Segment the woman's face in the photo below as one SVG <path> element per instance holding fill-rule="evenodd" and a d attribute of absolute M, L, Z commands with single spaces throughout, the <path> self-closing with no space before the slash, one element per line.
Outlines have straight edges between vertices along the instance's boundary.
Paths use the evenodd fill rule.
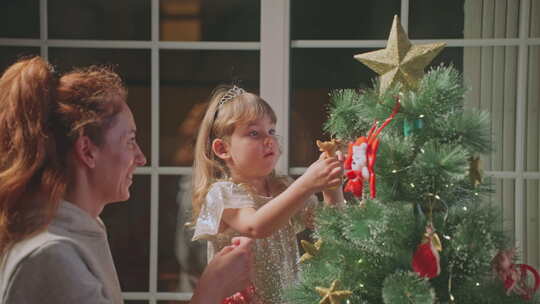
<path fill-rule="evenodd" d="M 133 174 L 137 166 L 142 166 L 146 163 L 146 159 L 139 146 L 136 140 L 136 125 L 131 111 L 126 105 L 122 111 L 115 117 L 112 127 L 107 130 L 104 137 L 104 143 L 99 149 L 99 155 L 95 169 L 95 192 L 100 195 L 100 200 L 108 203 L 128 200 L 130 196 L 129 189 L 133 181 Z"/>

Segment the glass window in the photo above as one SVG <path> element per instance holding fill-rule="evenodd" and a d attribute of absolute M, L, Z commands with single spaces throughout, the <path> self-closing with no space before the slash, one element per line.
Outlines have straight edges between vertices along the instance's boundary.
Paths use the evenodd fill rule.
<path fill-rule="evenodd" d="M 375 49 L 319 49 L 309 48 L 303 49 L 292 49 L 292 72 L 293 94 L 291 105 L 291 123 L 290 138 L 294 140 L 294 145 L 290 144 L 290 163 L 291 167 L 307 166 L 316 160 L 319 152 L 315 145 L 317 139 L 328 140 L 328 134 L 323 134 L 322 125 L 327 119 L 327 111 L 329 104 L 329 93 L 338 88 L 359 88 L 372 87 L 372 79 L 378 75 L 362 63 L 353 58 L 353 55 L 371 51 Z M 461 71 L 462 67 L 462 48 L 445 48 L 432 63 L 431 66 L 436 66 L 443 62 L 447 64 L 452 64 Z"/>
<path fill-rule="evenodd" d="M 411 37 L 416 38 L 470 38 L 474 39 L 483 38 L 517 38 L 518 36 L 520 1 L 516 0 L 503 0 L 499 1 L 485 0 L 469 0 L 437 2 L 422 0 L 418 1 L 411 1 L 410 16 L 410 29 Z"/>
<path fill-rule="evenodd" d="M 538 1 L 531 1 L 530 6 L 531 4 L 530 11 L 530 37 L 540 37 L 540 18 L 537 17 L 540 16 L 540 2 Z"/>
<path fill-rule="evenodd" d="M 109 65 L 114 67 L 115 71 L 121 75 L 128 89 L 128 104 L 134 116 L 137 127 L 137 140 L 141 148 L 147 159 L 147 166 L 150 166 L 151 156 L 151 150 L 150 146 L 151 134 L 150 126 L 151 108 L 150 80 L 151 76 L 150 69 L 150 50 L 97 49 L 57 48 L 51 48 L 49 51 L 49 60 L 62 72 L 68 71 L 75 67 L 84 67 L 95 64 L 102 65 Z"/>
<path fill-rule="evenodd" d="M 40 38 L 40 33 L 39 25 L 40 20 L 39 9 L 39 1 L 33 0 L 4 0 L 0 2 L 0 37 L 5 38 Z"/>
<path fill-rule="evenodd" d="M 40 55 L 40 49 L 33 47 L 14 47 L 0 46 L 0 74 L 3 74 L 6 68 L 10 66 L 20 59 L 27 57 L 37 56 Z"/>
<path fill-rule="evenodd" d="M 466 86 L 471 89 L 466 96 L 466 103 L 468 107 L 481 109 L 490 112 L 491 126 L 494 142 L 494 153 L 482 159 L 486 170 L 501 171 L 515 171 L 515 145 L 517 85 L 517 47 L 502 47 L 471 47 L 463 48 L 463 70 Z"/>
<path fill-rule="evenodd" d="M 72 0 L 68 1 L 56 0 L 48 0 L 48 20 L 49 38 L 54 39 L 83 39 L 106 40 L 151 40 L 150 33 L 151 28 L 150 21 L 150 0 L 117 0 L 113 1 L 105 0 L 95 0 L 91 1 L 83 0 Z"/>
<path fill-rule="evenodd" d="M 528 171 L 540 171 L 540 122 L 540 46 L 533 46 L 529 48 L 529 56 L 528 73 L 527 100 L 525 116 L 526 121 L 525 126 L 525 169 Z"/>
<path fill-rule="evenodd" d="M 410 2 L 409 25 L 409 38 L 414 39 L 459 38 L 463 38 L 464 20 L 464 0 L 452 1 L 440 1 L 416 0 Z"/>
<path fill-rule="evenodd" d="M 206 254 L 206 241 L 191 241 L 193 234 L 193 227 L 185 225 L 192 220 L 191 207 L 192 184 L 190 175 L 182 176 L 166 175 L 159 178 L 160 191 L 159 200 L 159 225 L 158 248 L 158 291 L 165 292 L 192 292 L 207 263 Z"/>
<path fill-rule="evenodd" d="M 160 40 L 167 41 L 260 41 L 260 0 L 230 0 L 226 1 L 218 0 L 160 0 Z"/>
<path fill-rule="evenodd" d="M 308 166 L 317 159 L 319 153 L 315 143 L 316 139 L 325 140 L 329 138 L 328 134 L 323 134 L 322 125 L 327 119 L 327 111 L 329 104 L 329 94 L 333 89 L 344 88 L 357 88 L 369 86 L 371 80 L 376 74 L 352 57 L 356 54 L 371 51 L 364 49 L 329 49 L 299 48 L 292 50 L 291 56 L 292 68 L 292 87 L 290 135 L 290 166 L 294 167 L 303 166 Z"/>
<path fill-rule="evenodd" d="M 101 215 L 108 232 L 109 242 L 115 264 L 119 277 L 123 292 L 135 291 L 142 292 L 149 290 L 149 265 L 150 243 L 150 176 L 146 175 L 135 175 L 133 184 L 130 189 L 131 198 L 126 202 L 113 203 L 105 207 Z"/>
<path fill-rule="evenodd" d="M 493 1 L 476 0 L 442 1 L 416 0 L 410 2 L 409 27 L 409 35 L 411 39 L 438 39 L 485 38 L 518 38 L 519 10 L 520 1 L 511 0 Z"/>
<path fill-rule="evenodd" d="M 488 198 L 492 205 L 499 209 L 502 215 L 502 220 L 501 224 L 503 229 L 508 237 L 511 238 L 511 242 L 515 242 L 515 229 L 514 225 L 515 219 L 515 208 L 516 204 L 515 195 L 515 179 L 490 178 L 493 185 L 494 193 L 490 195 Z"/>
<path fill-rule="evenodd" d="M 393 16 L 400 13 L 400 0 L 364 0 L 362 1 L 350 0 L 335 2 L 320 0 L 295 0 L 291 2 L 291 39 L 296 40 L 339 40 L 362 39 L 386 39 L 388 35 L 390 25 L 392 24 Z"/>
<path fill-rule="evenodd" d="M 525 263 L 533 265 L 540 265 L 540 226 L 539 221 L 540 211 L 539 207 L 540 197 L 539 198 L 540 190 L 540 180 L 526 180 L 524 187 L 524 198 L 526 209 L 526 222 L 525 227 L 527 235 L 526 240 L 523 241 L 526 245 L 526 249 L 522 247 Z"/>
<path fill-rule="evenodd" d="M 205 108 L 202 104 L 207 101 L 213 89 L 219 84 L 227 84 L 236 83 L 252 92 L 257 93 L 259 86 L 259 51 L 219 51 L 165 50 L 160 52 L 160 166 L 191 166 L 193 149 L 198 125 L 204 114 Z"/>

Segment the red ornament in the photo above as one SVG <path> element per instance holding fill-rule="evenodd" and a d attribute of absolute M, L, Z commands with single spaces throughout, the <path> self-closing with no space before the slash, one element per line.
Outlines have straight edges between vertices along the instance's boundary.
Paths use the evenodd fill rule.
<path fill-rule="evenodd" d="M 357 197 L 361 197 L 362 195 L 364 181 L 369 181 L 371 198 L 376 198 L 376 179 L 374 171 L 376 156 L 379 145 L 379 140 L 377 137 L 380 133 L 390 122 L 392 120 L 399 110 L 400 106 L 399 100 L 398 100 L 391 114 L 379 128 L 377 123 L 379 122 L 375 121 L 367 136 L 361 136 L 353 143 L 349 143 L 347 157 L 344 162 L 345 175 L 348 179 L 344 189 L 345 192 L 350 192 Z"/>
<path fill-rule="evenodd" d="M 221 303 L 222 304 L 247 304 L 251 303 L 254 299 L 255 291 L 254 285 L 250 285 L 249 287 L 240 292 L 238 292 L 231 296 L 224 299 Z"/>
<path fill-rule="evenodd" d="M 433 278 L 439 275 L 441 270 L 440 265 L 440 258 L 438 252 L 442 250 L 442 247 L 440 241 L 431 224 L 426 225 L 426 233 L 424 234 L 422 242 L 418 246 L 413 256 L 412 265 L 413 270 L 417 273 L 422 277 Z"/>
<path fill-rule="evenodd" d="M 519 295 L 526 300 L 531 300 L 536 292 L 540 287 L 540 276 L 536 269 L 529 265 L 525 264 L 513 264 L 513 257 L 515 254 L 515 249 L 507 249 L 499 252 L 492 260 L 492 268 L 495 274 L 504 282 L 504 286 L 507 295 L 513 292 Z"/>

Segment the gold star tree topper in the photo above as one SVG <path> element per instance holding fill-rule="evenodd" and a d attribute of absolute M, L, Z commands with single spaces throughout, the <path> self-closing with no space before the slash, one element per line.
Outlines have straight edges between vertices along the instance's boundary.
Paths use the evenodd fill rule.
<path fill-rule="evenodd" d="M 316 287 L 317 292 L 323 297 L 318 304 L 341 304 L 341 300 L 349 297 L 353 293 L 349 290 L 337 290 L 339 286 L 340 282 L 338 280 L 334 280 L 331 284 L 330 288 Z"/>
<path fill-rule="evenodd" d="M 354 58 L 363 63 L 380 75 L 380 92 L 381 94 L 397 82 L 401 82 L 403 89 L 413 90 L 417 88 L 418 84 L 424 73 L 424 69 L 443 48 L 445 47 L 446 43 L 439 43 L 416 45 L 412 45 L 400 23 L 399 17 L 395 14 L 387 45 L 385 49 L 355 55 Z"/>

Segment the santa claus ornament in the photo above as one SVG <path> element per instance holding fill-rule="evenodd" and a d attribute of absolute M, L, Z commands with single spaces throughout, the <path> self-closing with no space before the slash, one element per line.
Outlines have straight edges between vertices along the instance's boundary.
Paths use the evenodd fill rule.
<path fill-rule="evenodd" d="M 344 189 L 345 192 L 350 192 L 357 197 L 362 197 L 364 184 L 364 181 L 369 181 L 370 197 L 375 199 L 376 195 L 376 179 L 374 169 L 379 142 L 378 136 L 382 130 L 387 126 L 397 113 L 399 111 L 400 105 L 399 100 L 398 100 L 391 115 L 390 115 L 379 128 L 377 121 L 374 123 L 367 136 L 361 136 L 354 142 L 349 144 L 347 158 L 345 159 L 344 166 L 346 176 L 348 180 Z"/>

